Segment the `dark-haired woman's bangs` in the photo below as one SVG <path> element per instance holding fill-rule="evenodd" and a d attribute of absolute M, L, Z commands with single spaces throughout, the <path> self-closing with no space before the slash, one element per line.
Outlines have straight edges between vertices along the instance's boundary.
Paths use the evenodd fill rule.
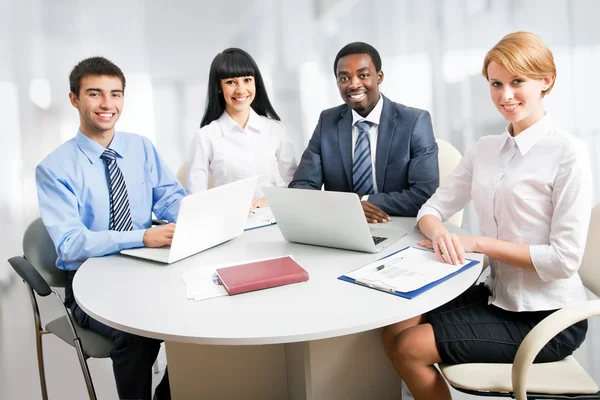
<path fill-rule="evenodd" d="M 222 57 L 221 61 L 217 67 L 217 73 L 218 79 L 234 78 L 248 76 L 255 76 L 255 71 L 251 62 L 241 54 L 237 53 L 224 53 Z"/>

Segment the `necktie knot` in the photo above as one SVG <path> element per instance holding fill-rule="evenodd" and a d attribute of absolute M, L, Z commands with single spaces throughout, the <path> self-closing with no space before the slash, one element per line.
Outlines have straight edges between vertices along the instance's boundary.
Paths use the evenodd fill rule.
<path fill-rule="evenodd" d="M 109 148 L 108 148 L 102 153 L 103 154 L 99 157 L 109 163 L 115 160 L 116 160 L 116 152 L 113 150 Z"/>
<path fill-rule="evenodd" d="M 355 125 L 357 126 L 359 133 L 359 134 L 368 133 L 369 130 L 372 125 L 372 124 L 370 121 L 362 120 L 357 122 L 356 123 Z"/>

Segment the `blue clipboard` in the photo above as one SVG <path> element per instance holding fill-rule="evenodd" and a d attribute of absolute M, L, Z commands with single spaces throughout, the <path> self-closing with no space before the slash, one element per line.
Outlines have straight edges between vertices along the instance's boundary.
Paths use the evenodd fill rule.
<path fill-rule="evenodd" d="M 257 229 L 262 228 L 269 226 L 276 225 L 277 223 L 278 222 L 274 222 L 270 223 L 266 223 L 263 225 L 261 225 L 249 228 L 244 229 L 244 231 L 249 231 Z"/>
<path fill-rule="evenodd" d="M 445 281 L 454 276 L 480 263 L 479 261 L 467 259 L 465 260 L 471 261 L 458 270 L 451 273 L 437 280 L 410 292 L 404 292 L 388 290 L 364 284 L 356 281 L 356 280 L 345 275 L 338 277 L 340 280 L 356 284 L 360 286 L 365 287 L 401 297 L 411 299 L 421 294 Z M 377 261 L 387 258 L 411 247 L 410 245 L 404 248 L 379 259 Z M 428 251 L 430 250 L 420 249 L 419 250 Z"/>

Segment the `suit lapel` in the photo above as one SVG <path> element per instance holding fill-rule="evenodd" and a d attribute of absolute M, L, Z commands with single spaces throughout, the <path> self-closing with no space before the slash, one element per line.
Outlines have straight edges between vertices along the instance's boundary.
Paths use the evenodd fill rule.
<path fill-rule="evenodd" d="M 341 118 L 338 122 L 337 128 L 338 132 L 338 139 L 342 161 L 347 180 L 350 188 L 353 189 L 352 176 L 352 114 L 349 108 L 347 106 L 341 114 Z"/>
<path fill-rule="evenodd" d="M 376 171 L 377 188 L 380 193 L 384 192 L 385 173 L 390 149 L 395 131 L 396 123 L 395 118 L 397 114 L 395 109 L 391 101 L 382 95 L 383 105 L 382 113 L 380 119 L 380 123 L 378 131 L 376 159 L 375 163 Z"/>

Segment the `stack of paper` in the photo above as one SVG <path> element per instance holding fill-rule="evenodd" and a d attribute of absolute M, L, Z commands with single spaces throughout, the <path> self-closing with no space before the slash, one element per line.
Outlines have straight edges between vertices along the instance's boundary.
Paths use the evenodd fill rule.
<path fill-rule="evenodd" d="M 271 225 L 276 223 L 275 218 L 269 206 L 264 208 L 256 208 L 249 214 L 246 225 L 245 230 L 249 230 L 262 227 Z"/>
<path fill-rule="evenodd" d="M 197 301 L 217 297 L 228 295 L 227 291 L 219 282 L 216 276 L 215 268 L 210 268 L 202 267 L 185 270 L 182 274 L 182 277 L 186 285 L 188 299 L 192 299 Z"/>

